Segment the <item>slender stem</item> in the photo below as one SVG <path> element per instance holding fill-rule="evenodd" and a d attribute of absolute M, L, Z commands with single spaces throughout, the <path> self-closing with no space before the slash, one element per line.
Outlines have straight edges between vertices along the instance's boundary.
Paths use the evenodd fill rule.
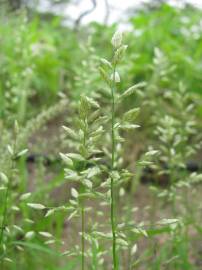
<path fill-rule="evenodd" d="M 81 204 L 81 225 L 82 229 L 81 240 L 82 259 L 81 266 L 82 264 L 82 270 L 86 269 L 85 268 L 85 214 L 84 199 L 82 199 Z M 86 118 L 84 119 L 85 125 L 84 130 L 83 145 L 83 149 L 86 149 L 86 142 L 87 132 L 87 128 L 88 122 L 87 124 L 87 120 Z"/>
<path fill-rule="evenodd" d="M 113 270 L 117 270 L 118 268 L 118 264 L 116 250 L 117 252 L 116 243 L 116 230 L 115 211 L 115 205 L 114 186 L 114 180 L 112 176 L 111 177 L 111 188 L 110 186 L 111 192 L 111 225 L 113 241 L 112 245 L 113 264 Z M 112 144 L 111 163 L 111 168 L 112 172 L 114 170 L 115 154 L 115 134 L 114 130 L 115 120 L 115 100 L 114 96 L 115 84 L 115 77 L 116 67 L 114 67 L 113 76 L 113 85 L 111 88 L 111 111 L 112 115 L 111 126 L 111 138 Z"/>
<path fill-rule="evenodd" d="M 85 214 L 84 205 L 82 205 L 81 213 L 82 215 L 82 234 L 81 238 L 82 254 L 82 270 L 86 269 L 85 268 L 84 263 L 85 265 L 85 236 L 84 238 L 85 230 Z"/>

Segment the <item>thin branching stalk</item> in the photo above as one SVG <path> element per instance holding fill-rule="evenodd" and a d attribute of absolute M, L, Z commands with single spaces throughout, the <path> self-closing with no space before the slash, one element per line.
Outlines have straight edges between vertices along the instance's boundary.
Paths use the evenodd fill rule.
<path fill-rule="evenodd" d="M 115 209 L 115 205 L 114 186 L 114 180 L 112 175 L 111 177 L 111 225 L 113 241 L 112 251 L 113 259 L 113 269 L 116 270 L 118 269 L 117 253 L 116 240 L 116 230 Z M 112 173 L 114 169 L 115 153 L 115 132 L 114 128 L 115 122 L 115 98 L 114 94 L 115 88 L 115 79 L 116 65 L 114 66 L 113 77 L 113 83 L 111 89 L 111 112 L 112 116 L 111 121 L 111 141 L 112 145 L 111 162 L 111 167 Z"/>
<path fill-rule="evenodd" d="M 82 201 L 81 215 L 82 223 L 82 233 L 81 237 L 82 253 L 82 270 L 86 269 L 85 268 L 85 234 L 84 236 L 85 232 L 85 211 L 84 206 Z"/>
<path fill-rule="evenodd" d="M 85 268 L 85 211 L 84 200 L 82 197 L 81 204 L 81 225 L 82 229 L 81 238 L 81 243 L 82 259 L 82 263 L 81 261 L 82 266 L 82 270 L 86 269 Z M 87 119 L 84 119 L 85 126 L 84 128 L 83 145 L 83 149 L 86 149 L 86 142 L 87 132 L 87 128 L 88 122 L 87 124 Z M 85 191 L 85 187 L 82 187 L 83 191 Z"/>

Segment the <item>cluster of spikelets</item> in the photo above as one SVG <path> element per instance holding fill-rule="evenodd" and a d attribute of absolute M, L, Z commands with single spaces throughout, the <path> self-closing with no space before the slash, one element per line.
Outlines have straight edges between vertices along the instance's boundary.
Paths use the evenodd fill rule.
<path fill-rule="evenodd" d="M 81 247 L 82 263 L 82 270 L 85 266 L 85 257 L 90 253 L 85 248 L 85 241 L 94 241 L 99 248 L 99 238 L 111 241 L 113 264 L 115 270 L 118 266 L 118 251 L 122 248 L 128 247 L 127 236 L 117 223 L 117 216 L 116 201 L 117 193 L 121 186 L 133 176 L 130 172 L 122 167 L 122 158 L 119 154 L 122 143 L 124 140 L 121 136 L 120 131 L 137 128 L 140 126 L 134 124 L 134 121 L 138 114 L 139 108 L 132 109 L 124 114 L 120 122 L 117 121 L 115 112 L 119 103 L 127 96 L 132 95 L 139 86 L 135 85 L 127 90 L 121 95 L 116 91 L 116 84 L 120 82 L 120 76 L 117 70 L 117 66 L 124 55 L 127 46 L 122 44 L 122 32 L 116 32 L 112 39 L 112 43 L 114 50 L 113 58 L 111 62 L 105 59 L 100 59 L 101 65 L 99 69 L 103 78 L 111 92 L 111 114 L 106 114 L 94 99 L 82 96 L 79 105 L 79 110 L 78 131 L 76 132 L 64 126 L 65 131 L 75 140 L 77 140 L 76 149 L 77 153 L 60 154 L 67 167 L 65 170 L 66 179 L 72 180 L 79 182 L 78 189 L 73 188 L 71 192 L 72 198 L 70 201 L 72 212 L 69 218 L 74 216 L 80 214 L 81 218 Z M 98 200 L 108 206 L 111 225 L 111 230 L 106 232 L 99 231 L 99 227 L 89 235 L 85 229 L 88 223 L 87 207 L 85 207 L 85 203 L 89 198 Z M 98 263 L 103 263 L 102 255 L 104 256 L 105 252 L 101 252 L 96 255 L 99 257 Z M 105 140 L 110 143 L 106 145 Z M 67 251 L 66 254 L 73 254 Z"/>
<path fill-rule="evenodd" d="M 77 216 L 81 216 L 81 246 L 72 251 L 68 250 L 63 254 L 70 255 L 81 255 L 82 259 L 82 269 L 86 267 L 85 258 L 89 256 L 89 262 L 92 258 L 92 246 L 95 242 L 98 250 L 96 261 L 100 264 L 103 264 L 106 251 L 100 248 L 100 244 L 105 240 L 109 241 L 108 246 L 111 246 L 112 252 L 112 266 L 114 270 L 118 269 L 120 263 L 119 258 L 120 249 L 129 251 L 131 261 L 130 263 L 131 267 L 135 263 L 135 259 L 134 255 L 137 250 L 136 240 L 140 235 L 147 236 L 147 232 L 144 228 L 144 224 L 135 224 L 133 220 L 119 220 L 117 215 L 118 197 L 125 194 L 124 187 L 126 182 L 134 180 L 134 174 L 123 167 L 123 159 L 121 155 L 124 139 L 122 135 L 124 131 L 136 129 L 141 126 L 135 124 L 135 120 L 139 113 L 139 108 L 133 108 L 123 114 L 121 118 L 116 116 L 116 111 L 126 97 L 133 95 L 144 87 L 145 83 L 139 83 L 129 88 L 121 93 L 117 91 L 117 84 L 120 83 L 120 76 L 118 72 L 118 65 L 124 56 L 127 46 L 122 44 L 122 33 L 118 31 L 114 35 L 112 39 L 113 50 L 114 52 L 112 62 L 102 58 L 100 61 L 100 73 L 107 86 L 110 91 L 110 115 L 104 111 L 94 99 L 82 96 L 79 105 L 79 118 L 77 121 L 77 129 L 73 130 L 67 127 L 63 127 L 70 138 L 75 141 L 75 153 L 60 154 L 66 166 L 65 173 L 65 178 L 77 183 L 77 188 L 72 188 L 71 193 L 72 197 L 70 201 L 70 206 L 66 209 L 70 211 L 69 219 Z M 89 199 L 94 199 L 101 201 L 101 205 L 108 205 L 108 209 L 110 218 L 111 229 L 109 230 L 108 226 L 95 226 L 89 230 L 88 223 L 89 210 L 94 211 L 96 210 L 86 206 Z M 141 166 L 151 164 L 151 159 L 159 152 L 152 149 L 137 163 Z M 164 224 L 168 224 L 176 223 L 178 219 L 164 221 Z M 89 250 L 87 250 L 85 242 L 90 242 L 90 248 L 88 243 Z M 54 209 L 47 213 L 52 213 L 58 209 Z M 100 231 L 104 227 L 106 231 Z M 131 205 L 128 205 L 131 211 Z M 97 269 L 95 265 L 93 269 Z"/>
<path fill-rule="evenodd" d="M 2 266 L 4 261 L 13 261 L 9 256 L 10 250 L 16 247 L 19 251 L 24 249 L 15 239 L 20 238 L 24 237 L 25 241 L 32 239 L 37 233 L 28 229 L 34 225 L 34 221 L 26 217 L 26 205 L 36 209 L 46 209 L 46 207 L 41 204 L 33 204 L 28 202 L 32 200 L 32 196 L 31 192 L 23 193 L 18 193 L 21 181 L 18 170 L 17 161 L 26 156 L 28 149 L 23 149 L 23 145 L 27 145 L 28 140 L 32 134 L 41 128 L 48 121 L 65 110 L 68 103 L 67 99 L 65 98 L 48 109 L 42 112 L 35 118 L 28 121 L 24 128 L 20 128 L 16 120 L 12 130 L 5 130 L 2 132 L 1 143 L 1 159 L 0 163 L 1 167 L 0 178 L 1 205 L 0 228 L 0 244 L 1 258 Z M 38 232 L 38 236 L 50 237 L 50 233 L 46 232 Z M 20 220 L 24 221 L 22 224 Z"/>

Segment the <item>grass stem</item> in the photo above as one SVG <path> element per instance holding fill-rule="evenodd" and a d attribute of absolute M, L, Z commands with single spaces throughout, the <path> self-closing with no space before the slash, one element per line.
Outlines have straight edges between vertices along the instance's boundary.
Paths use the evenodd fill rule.
<path fill-rule="evenodd" d="M 115 203 L 114 184 L 114 180 L 112 176 L 111 179 L 111 188 L 110 186 L 111 192 L 111 226 L 113 241 L 112 245 L 113 265 L 113 270 L 117 270 L 118 268 L 117 254 L 116 239 L 116 230 L 115 211 Z M 113 76 L 113 85 L 111 88 L 111 111 L 112 115 L 111 126 L 111 140 L 112 144 L 111 163 L 111 168 L 112 172 L 114 170 L 115 154 L 115 132 L 114 128 L 115 122 L 115 99 L 114 95 L 115 85 L 115 77 L 116 67 L 114 67 Z"/>
<path fill-rule="evenodd" d="M 85 212 L 83 204 L 82 206 L 81 211 L 81 215 L 82 231 L 81 239 L 82 253 L 82 270 L 86 269 L 85 268 L 85 235 L 84 237 L 85 231 Z"/>

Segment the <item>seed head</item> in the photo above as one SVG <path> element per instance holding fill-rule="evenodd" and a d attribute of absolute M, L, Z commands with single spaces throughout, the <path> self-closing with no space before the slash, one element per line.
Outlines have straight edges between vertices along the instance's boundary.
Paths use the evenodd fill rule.
<path fill-rule="evenodd" d="M 123 33 L 119 30 L 117 30 L 114 34 L 111 41 L 112 44 L 115 49 L 118 49 L 122 44 Z"/>

